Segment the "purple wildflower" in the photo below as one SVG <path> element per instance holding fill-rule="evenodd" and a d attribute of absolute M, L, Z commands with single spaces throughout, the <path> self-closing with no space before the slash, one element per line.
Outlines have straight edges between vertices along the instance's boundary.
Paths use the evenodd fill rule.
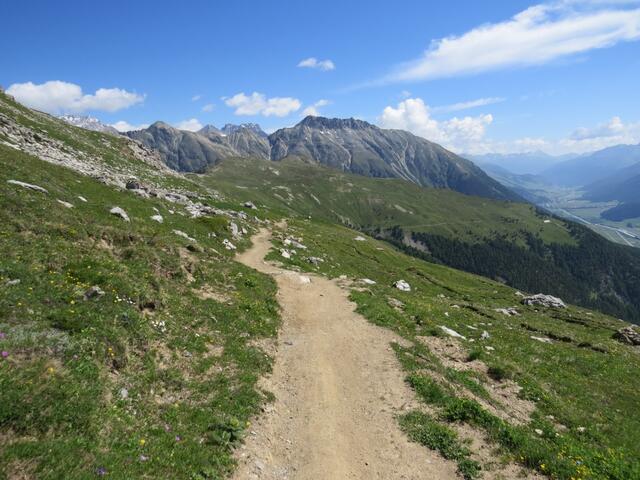
<path fill-rule="evenodd" d="M 2 351 L 1 353 L 1 357 L 3 358 L 7 358 L 9 356 L 9 352 L 5 351 Z"/>
<path fill-rule="evenodd" d="M 2 332 L 0 332 L 0 339 L 2 339 L 6 338 L 6 333 Z"/>
<path fill-rule="evenodd" d="M 98 467 L 96 471 L 96 472 L 98 476 L 102 476 L 106 475 L 107 471 L 104 467 Z"/>
<path fill-rule="evenodd" d="M 180 435 L 176 435 L 175 437 L 175 441 L 178 442 L 180 442 L 182 440 Z"/>

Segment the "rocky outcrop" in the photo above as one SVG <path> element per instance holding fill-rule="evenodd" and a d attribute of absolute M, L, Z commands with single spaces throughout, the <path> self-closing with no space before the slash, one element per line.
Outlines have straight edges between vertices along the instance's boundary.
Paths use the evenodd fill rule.
<path fill-rule="evenodd" d="M 613 335 L 613 338 L 623 343 L 636 346 L 640 345 L 640 332 L 631 326 L 627 326 L 620 329 Z"/>
<path fill-rule="evenodd" d="M 566 308 L 566 304 L 559 298 L 550 295 L 540 294 L 525 297 L 520 301 L 524 305 L 528 305 L 533 306 L 537 305 L 549 308 Z"/>

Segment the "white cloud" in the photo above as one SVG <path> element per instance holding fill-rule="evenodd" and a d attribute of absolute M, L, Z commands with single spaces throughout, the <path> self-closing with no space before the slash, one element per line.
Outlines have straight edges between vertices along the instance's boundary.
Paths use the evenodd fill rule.
<path fill-rule="evenodd" d="M 194 102 L 198 101 L 198 100 L 202 99 L 203 95 L 199 94 L 192 96 L 191 101 Z"/>
<path fill-rule="evenodd" d="M 325 99 L 322 99 L 305 108 L 302 113 L 302 116 L 320 116 L 319 108 L 329 105 L 330 103 L 332 103 Z"/>
<path fill-rule="evenodd" d="M 459 36 L 453 36 L 433 41 L 430 47 L 421 58 L 404 64 L 388 75 L 366 85 L 375 85 L 396 82 L 428 80 L 509 68 L 544 64 L 565 57 L 612 46 L 620 42 L 640 40 L 640 9 L 633 9 L 628 6 L 638 4 L 638 0 L 584 1 L 561 0 L 555 3 L 535 5 L 502 22 L 479 26 Z"/>
<path fill-rule="evenodd" d="M 640 144 L 640 122 L 624 123 L 620 117 L 613 117 L 610 121 L 593 127 L 582 127 L 575 130 L 565 137 L 553 139 L 527 137 L 508 141 L 496 141 L 489 139 L 484 139 L 463 150 L 469 153 L 522 153 L 540 150 L 550 154 L 586 153 L 621 144 Z"/>
<path fill-rule="evenodd" d="M 380 125 L 384 128 L 390 128 L 406 130 L 455 151 L 467 151 L 473 144 L 482 140 L 485 134 L 486 127 L 492 123 L 493 119 L 492 115 L 486 114 L 473 117 L 466 116 L 462 118 L 454 117 L 445 121 L 434 120 L 430 115 L 430 109 L 421 98 L 409 98 L 399 103 L 396 108 L 389 106 L 385 108 L 379 120 Z"/>
<path fill-rule="evenodd" d="M 449 105 L 448 105 L 434 107 L 430 110 L 434 112 L 452 112 L 464 110 L 503 102 L 507 99 L 500 97 L 489 97 L 487 98 L 482 98 L 465 102 L 461 102 Z"/>
<path fill-rule="evenodd" d="M 319 60 L 314 57 L 310 57 L 299 62 L 297 66 L 301 68 L 306 68 L 317 69 L 323 71 L 330 71 L 335 69 L 335 65 L 333 61 L 328 59 L 324 60 Z"/>
<path fill-rule="evenodd" d="M 625 133 L 626 128 L 620 117 L 613 117 L 609 122 L 597 126 L 593 128 L 580 127 L 571 134 L 570 138 L 577 141 L 601 138 L 606 137 L 614 137 Z"/>
<path fill-rule="evenodd" d="M 301 103 L 298 99 L 290 97 L 277 97 L 267 98 L 263 93 L 254 92 L 248 96 L 241 92 L 229 98 L 224 99 L 226 105 L 235 109 L 234 113 L 237 115 L 246 115 L 250 116 L 255 115 L 283 117 L 297 110 L 301 107 Z"/>
<path fill-rule="evenodd" d="M 113 112 L 124 109 L 144 101 L 145 96 L 118 88 L 100 88 L 93 94 L 83 94 L 81 87 L 72 83 L 60 81 L 49 81 L 42 84 L 35 84 L 31 82 L 13 84 L 7 89 L 7 93 L 13 96 L 20 102 L 29 107 L 51 113 L 64 113 L 71 112 L 78 113 L 91 110 Z"/>
<path fill-rule="evenodd" d="M 212 112 L 214 109 L 215 105 L 212 103 L 208 103 L 203 106 L 202 109 L 203 112 Z"/>
<path fill-rule="evenodd" d="M 175 125 L 176 128 L 180 130 L 197 131 L 203 128 L 203 126 L 198 119 L 194 118 L 190 118 L 192 119 L 184 120 Z"/>
<path fill-rule="evenodd" d="M 145 124 L 133 125 L 125 121 L 122 120 L 117 122 L 110 125 L 120 132 L 125 132 L 129 131 L 145 129 L 149 126 L 149 124 Z"/>
<path fill-rule="evenodd" d="M 614 117 L 607 122 L 593 127 L 585 127 L 577 128 L 566 136 L 554 139 L 527 137 L 501 141 L 490 138 L 487 134 L 488 127 L 493 123 L 493 117 L 490 113 L 476 116 L 454 117 L 447 120 L 439 121 L 431 117 L 432 109 L 419 98 L 410 98 L 400 102 L 396 107 L 388 106 L 377 120 L 381 127 L 406 130 L 443 146 L 457 153 L 481 154 L 486 153 L 523 153 L 541 150 L 547 153 L 558 155 L 569 153 L 586 153 L 621 144 L 640 144 L 640 121 L 626 123 L 619 117 Z"/>

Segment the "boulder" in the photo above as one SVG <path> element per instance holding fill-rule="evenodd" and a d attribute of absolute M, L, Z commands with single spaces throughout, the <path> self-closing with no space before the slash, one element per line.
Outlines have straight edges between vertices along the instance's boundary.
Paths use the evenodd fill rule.
<path fill-rule="evenodd" d="M 449 336 L 456 338 L 466 339 L 466 337 L 465 337 L 454 330 L 451 329 L 445 326 L 439 326 L 439 327 L 443 332 Z"/>
<path fill-rule="evenodd" d="M 397 281 L 392 285 L 399 290 L 408 292 L 411 291 L 411 287 L 406 281 L 401 279 Z"/>
<path fill-rule="evenodd" d="M 494 311 L 501 313 L 508 316 L 519 316 L 520 314 L 515 308 L 511 307 L 506 307 L 508 308 L 496 308 Z"/>
<path fill-rule="evenodd" d="M 130 219 L 125 211 L 120 207 L 115 207 L 111 208 L 109 212 L 113 215 L 120 217 L 123 221 L 130 222 Z"/>
<path fill-rule="evenodd" d="M 236 250 L 236 246 L 227 239 L 224 239 L 223 242 L 222 241 L 224 247 L 228 250 Z"/>
<path fill-rule="evenodd" d="M 178 230 L 173 230 L 173 233 L 192 242 L 196 243 L 198 241 L 194 238 L 189 236 L 189 235 L 182 231 Z"/>
<path fill-rule="evenodd" d="M 104 295 L 106 293 L 98 286 L 94 285 L 85 291 L 83 296 L 85 300 L 93 299 Z"/>
<path fill-rule="evenodd" d="M 614 333 L 613 338 L 623 343 L 630 345 L 640 345 L 640 332 L 632 326 L 628 326 L 620 329 Z"/>
<path fill-rule="evenodd" d="M 71 203 L 58 199 L 57 198 L 57 202 L 62 205 L 66 208 L 73 208 L 73 205 Z"/>
<path fill-rule="evenodd" d="M 388 297 L 387 300 L 388 305 L 396 309 L 401 310 L 405 308 L 405 304 L 399 300 L 392 297 Z"/>
<path fill-rule="evenodd" d="M 249 201 L 248 201 L 243 204 L 243 205 L 245 208 L 249 208 L 253 210 L 257 210 L 257 208 L 253 202 Z"/>
<path fill-rule="evenodd" d="M 530 296 L 526 296 L 522 299 L 521 303 L 525 305 L 537 305 L 545 307 L 556 308 L 566 308 L 566 304 L 559 298 L 550 295 L 540 294 Z"/>
<path fill-rule="evenodd" d="M 318 257 L 310 256 L 312 257 L 307 257 L 307 261 L 312 264 L 314 265 L 318 265 L 323 262 L 325 260 L 319 257 Z"/>
<path fill-rule="evenodd" d="M 159 223 L 163 223 L 163 217 L 161 215 L 157 214 L 150 217 L 150 218 L 155 221 Z"/>
<path fill-rule="evenodd" d="M 131 190 L 137 190 L 142 189 L 142 184 L 141 186 L 140 182 L 135 179 L 130 179 L 132 180 L 127 181 L 125 185 L 126 189 Z"/>

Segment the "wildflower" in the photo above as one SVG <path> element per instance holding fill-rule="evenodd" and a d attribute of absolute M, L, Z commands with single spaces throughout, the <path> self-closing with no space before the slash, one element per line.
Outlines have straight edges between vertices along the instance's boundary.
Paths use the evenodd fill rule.
<path fill-rule="evenodd" d="M 2 351 L 1 354 L 0 354 L 2 358 L 7 358 L 9 356 L 9 352 L 5 351 Z"/>
<path fill-rule="evenodd" d="M 141 455 L 140 454 L 139 459 L 142 462 L 146 462 L 148 459 L 148 457 L 144 455 Z"/>
<path fill-rule="evenodd" d="M 4 332 L 0 332 L 0 339 L 2 339 L 6 338 L 6 334 Z"/>
<path fill-rule="evenodd" d="M 104 467 L 98 467 L 96 470 L 96 474 L 99 476 L 103 476 L 106 475 L 107 471 Z"/>
<path fill-rule="evenodd" d="M 175 437 L 175 441 L 178 442 L 180 442 L 182 440 L 180 435 L 176 435 Z"/>
<path fill-rule="evenodd" d="M 75 300 L 71 300 L 70 303 L 72 305 L 76 304 L 75 303 Z"/>
<path fill-rule="evenodd" d="M 56 370 L 52 367 L 49 367 L 47 370 L 49 374 L 53 374 L 55 371 Z"/>
<path fill-rule="evenodd" d="M 144 446 L 146 442 L 147 441 L 143 438 L 139 440 L 139 444 L 140 446 Z"/>

